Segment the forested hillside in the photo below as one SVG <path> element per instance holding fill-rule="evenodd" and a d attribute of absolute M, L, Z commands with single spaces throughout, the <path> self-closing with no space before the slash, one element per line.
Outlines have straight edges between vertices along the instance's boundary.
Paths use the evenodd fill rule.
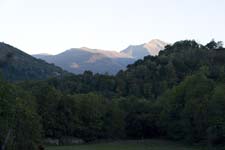
<path fill-rule="evenodd" d="M 5 121 L 0 128 L 4 130 L 4 135 L 0 137 L 0 144 L 5 145 L 7 134 L 11 131 L 8 142 L 13 141 L 13 146 L 19 143 L 26 142 L 23 147 L 16 149 L 30 149 L 30 146 L 36 146 L 42 143 L 43 139 L 49 138 L 54 139 L 62 139 L 65 137 L 74 137 L 82 139 L 87 142 L 102 139 L 132 139 L 155 138 L 163 138 L 186 142 L 192 144 L 196 143 L 206 145 L 210 148 L 215 146 L 222 147 L 225 143 L 225 54 L 225 50 L 222 46 L 222 43 L 213 41 L 204 46 L 193 41 L 178 41 L 172 45 L 166 46 L 165 50 L 160 52 L 159 56 L 148 56 L 141 60 L 136 61 L 133 65 L 129 65 L 127 71 L 121 71 L 115 76 L 95 74 L 87 70 L 83 75 L 72 75 L 61 78 L 53 78 L 41 81 L 32 81 L 20 82 L 13 86 L 3 82 L 2 83 L 3 88 L 7 87 L 0 98 L 4 105 L 0 105 L 2 112 L 1 121 Z M 17 87 L 18 91 L 24 92 L 23 97 L 10 91 Z M 16 114 L 26 118 L 24 122 L 17 118 L 11 119 Z M 12 138 L 19 136 L 22 130 L 26 136 L 22 138 Z M 2 115 L 8 110 L 12 110 L 9 115 Z M 15 121 L 19 124 L 13 127 Z M 33 142 L 27 142 L 26 139 Z M 16 111 L 20 110 L 21 114 Z"/>
<path fill-rule="evenodd" d="M 33 57 L 10 45 L 4 43 L 0 43 L 0 64 L 2 76 L 3 76 L 5 80 L 15 81 L 24 80 L 35 80 L 46 79 L 51 77 L 62 76 L 68 73 L 64 71 L 60 68 L 52 64 L 49 64 L 44 61 Z"/>

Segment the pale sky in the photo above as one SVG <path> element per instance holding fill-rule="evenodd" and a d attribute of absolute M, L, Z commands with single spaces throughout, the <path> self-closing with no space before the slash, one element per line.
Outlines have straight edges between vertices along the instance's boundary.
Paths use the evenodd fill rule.
<path fill-rule="evenodd" d="M 10 44 L 30 54 L 45 53 L 55 54 L 70 48 L 84 47 L 96 48 L 108 50 L 120 50 L 124 49 L 129 45 L 141 44 L 156 38 L 160 39 L 166 42 L 172 43 L 178 40 L 190 39 L 194 39 L 204 44 L 212 39 L 225 41 L 225 0 L 0 0 L 0 41 Z"/>

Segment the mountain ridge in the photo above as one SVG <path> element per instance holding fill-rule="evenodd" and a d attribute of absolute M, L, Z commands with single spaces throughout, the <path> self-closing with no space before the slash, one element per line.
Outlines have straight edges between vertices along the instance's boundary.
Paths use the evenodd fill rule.
<path fill-rule="evenodd" d="M 100 73 L 105 74 L 103 73 L 116 74 L 119 70 L 123 70 L 126 69 L 127 65 L 134 63 L 137 59 L 143 59 L 145 56 L 150 55 L 154 55 L 152 56 L 158 55 L 159 51 L 163 49 L 164 49 L 165 45 L 167 45 L 166 43 L 162 41 L 157 39 L 154 39 L 144 44 L 138 45 L 131 45 L 126 49 L 119 52 L 110 50 L 92 49 L 87 47 L 75 48 L 71 48 L 65 51 L 55 55 L 48 55 L 44 54 L 44 55 L 39 54 L 33 55 L 34 57 L 45 60 L 49 63 L 53 63 L 58 66 L 68 71 L 76 74 L 80 74 L 84 72 L 85 70 L 89 70 L 93 72 L 94 73 Z"/>
<path fill-rule="evenodd" d="M 105 73 L 114 74 L 121 70 L 125 69 L 127 64 L 132 64 L 135 60 L 131 57 L 125 54 L 121 54 L 117 52 L 111 51 L 106 51 L 97 49 L 77 48 L 72 48 L 56 55 L 52 55 L 48 56 L 44 55 L 33 55 L 36 57 L 44 60 L 50 63 L 54 63 L 56 65 L 68 71 L 76 74 L 80 74 L 87 70 L 89 70 L 93 72 L 94 73 L 99 73 L 103 74 Z"/>

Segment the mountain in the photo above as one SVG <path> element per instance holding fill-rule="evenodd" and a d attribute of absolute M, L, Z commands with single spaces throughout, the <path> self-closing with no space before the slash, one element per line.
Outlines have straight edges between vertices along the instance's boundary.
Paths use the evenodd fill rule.
<path fill-rule="evenodd" d="M 155 39 L 147 43 L 135 46 L 130 46 L 126 49 L 121 51 L 122 52 L 111 51 L 96 49 L 92 49 L 85 47 L 77 48 L 73 48 L 56 55 L 44 54 L 39 54 L 33 55 L 34 57 L 45 60 L 49 63 L 53 63 L 58 66 L 68 71 L 76 74 L 80 74 L 87 70 L 89 70 L 93 72 L 94 73 L 98 73 L 105 74 L 103 73 L 116 74 L 119 70 L 123 70 L 126 69 L 127 65 L 134 63 L 137 59 L 143 59 L 144 57 L 145 56 L 150 55 L 154 55 L 152 56 L 158 55 L 159 51 L 163 49 L 167 44 L 161 40 Z"/>
<path fill-rule="evenodd" d="M 120 52 L 123 53 L 124 53 L 130 56 L 131 56 L 136 59 L 143 59 L 145 55 L 146 56 L 149 55 L 154 56 L 158 55 L 159 51 L 164 49 L 164 47 L 168 44 L 162 41 L 157 39 L 154 39 L 150 41 L 150 42 L 139 45 L 131 45 L 125 49 Z"/>
<path fill-rule="evenodd" d="M 121 70 L 125 69 L 128 64 L 132 64 L 135 60 L 130 56 L 124 53 L 120 53 L 115 51 L 108 51 L 97 49 L 92 49 L 84 47 L 80 48 L 73 48 L 56 55 L 51 55 L 41 54 L 33 55 L 34 57 L 42 59 L 50 63 L 53 63 L 58 66 L 68 71 L 76 74 L 80 74 L 87 70 L 89 70 L 93 72 L 94 73 L 98 73 L 105 74 L 103 73 L 115 74 L 120 70 Z"/>
<path fill-rule="evenodd" d="M 67 74 L 67 72 L 62 70 L 62 69 L 52 64 L 48 64 L 48 63 L 40 59 L 35 58 L 12 46 L 1 42 L 0 45 L 0 70 L 4 78 L 4 79 L 13 81 L 24 80 L 32 80 L 45 79 L 50 77 L 61 76 L 65 74 Z"/>

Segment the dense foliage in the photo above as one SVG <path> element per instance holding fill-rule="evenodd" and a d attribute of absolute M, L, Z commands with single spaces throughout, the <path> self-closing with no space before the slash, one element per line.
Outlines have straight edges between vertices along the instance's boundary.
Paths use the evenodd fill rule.
<path fill-rule="evenodd" d="M 0 81 L 0 135 L 0 149 L 3 150 L 8 149 L 6 150 L 29 149 L 36 149 L 37 145 L 41 141 L 41 137 L 40 130 L 41 130 L 40 117 L 37 113 L 36 108 L 36 103 L 34 97 L 17 87 L 11 85 L 2 81 Z"/>
<path fill-rule="evenodd" d="M 129 65 L 127 71 L 121 71 L 115 76 L 95 74 L 87 70 L 83 75 L 73 75 L 62 78 L 58 77 L 42 81 L 28 81 L 16 84 L 21 88 L 29 93 L 23 94 L 17 98 L 23 105 L 19 105 L 26 112 L 28 108 L 31 109 L 29 115 L 32 113 L 39 119 L 31 120 L 27 115 L 24 121 L 18 120 L 22 127 L 29 123 L 31 131 L 34 127 L 33 124 L 38 125 L 39 120 L 42 127 L 43 138 L 52 138 L 75 137 L 90 141 L 101 139 L 136 138 L 148 138 L 161 137 L 193 143 L 204 143 L 210 146 L 224 144 L 225 138 L 225 50 L 222 46 L 221 42 L 216 43 L 212 41 L 205 46 L 199 44 L 194 41 L 181 41 L 167 46 L 157 57 L 149 56 L 145 57 L 144 60 L 139 60 L 132 65 Z M 40 128 L 35 127 L 35 131 L 34 139 L 28 139 L 35 141 L 39 138 Z M 28 102 L 23 99 L 29 99 L 29 107 L 25 107 L 23 103 Z M 7 107 L 14 107 L 17 103 L 12 101 Z M 13 127 L 7 127 L 9 128 L 1 127 L 5 131 L 4 135 L 6 135 L 8 130 Z M 11 111 L 2 111 L 2 113 L 10 113 L 13 115 L 14 110 Z M 15 125 L 8 120 L 5 124 Z M 7 91 L 9 96 L 14 95 Z M 10 103 L 11 98 L 6 97 Z M 22 118 L 26 114 L 20 114 Z M 37 105 L 33 104 L 33 101 L 37 103 Z M 1 117 L 8 116 L 3 114 Z M 14 132 L 18 131 L 14 128 Z"/>

